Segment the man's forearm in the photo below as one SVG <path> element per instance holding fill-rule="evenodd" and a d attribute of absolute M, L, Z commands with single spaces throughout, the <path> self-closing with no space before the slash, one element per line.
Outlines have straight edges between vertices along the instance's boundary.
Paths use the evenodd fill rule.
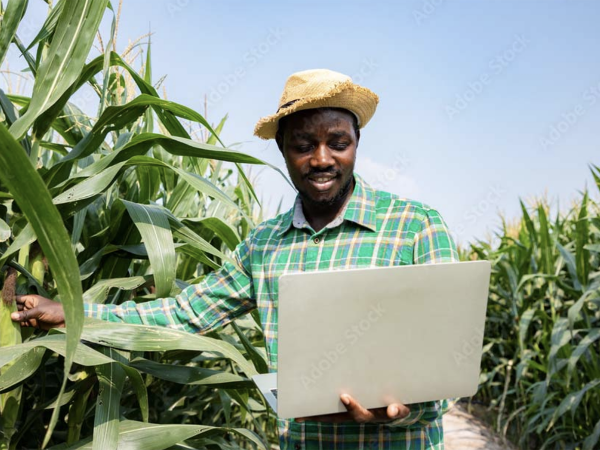
<path fill-rule="evenodd" d="M 181 302 L 176 298 L 169 297 L 142 303 L 137 303 L 133 301 L 128 301 L 119 305 L 107 304 L 84 304 L 84 315 L 88 317 L 114 322 L 120 322 L 145 325 L 170 327 L 184 330 L 192 332 L 200 332 L 203 326 L 198 319 L 188 315 L 182 316 L 176 309 L 182 307 Z"/>

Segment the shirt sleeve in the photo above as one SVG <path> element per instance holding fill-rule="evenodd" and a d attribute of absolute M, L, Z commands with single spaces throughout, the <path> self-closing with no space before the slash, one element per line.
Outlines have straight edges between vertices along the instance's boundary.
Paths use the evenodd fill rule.
<path fill-rule="evenodd" d="M 413 264 L 429 264 L 455 262 L 459 262 L 459 256 L 453 239 L 450 234 L 445 222 L 437 211 L 432 209 L 426 209 L 425 214 L 420 231 L 414 236 Z M 432 401 L 408 405 L 411 411 L 407 417 L 389 422 L 387 426 L 409 426 L 417 424 L 430 425 L 447 411 L 448 405 L 446 399 L 440 402 Z"/>
<path fill-rule="evenodd" d="M 234 251 L 232 257 L 233 262 L 226 261 L 219 270 L 210 273 L 199 283 L 186 288 L 177 296 L 158 299 L 142 303 L 128 301 L 118 305 L 84 304 L 85 316 L 113 322 L 118 322 L 169 327 L 190 332 L 203 334 L 228 323 L 255 308 L 256 304 L 251 273 L 249 242 L 246 240 L 239 244 Z"/>

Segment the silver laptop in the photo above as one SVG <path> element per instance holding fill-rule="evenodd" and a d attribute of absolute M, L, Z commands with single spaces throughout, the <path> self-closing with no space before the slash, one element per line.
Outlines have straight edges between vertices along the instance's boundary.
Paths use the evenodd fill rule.
<path fill-rule="evenodd" d="M 488 261 L 467 262 L 285 274 L 279 279 L 278 331 L 278 372 L 254 377 L 258 387 L 280 419 L 342 412 L 346 410 L 339 397 L 343 393 L 349 393 L 367 408 L 383 407 L 393 402 L 411 403 L 475 395 L 478 385 L 491 265 Z"/>

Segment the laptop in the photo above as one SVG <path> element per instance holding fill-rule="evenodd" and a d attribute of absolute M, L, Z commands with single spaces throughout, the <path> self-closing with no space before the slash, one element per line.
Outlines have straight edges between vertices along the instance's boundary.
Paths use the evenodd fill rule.
<path fill-rule="evenodd" d="M 382 407 L 394 402 L 407 404 L 448 398 L 469 397 L 477 393 L 491 266 L 487 260 L 465 262 L 283 274 L 279 280 L 278 329 L 278 372 L 252 377 L 269 404 L 280 418 L 303 417 L 347 411 L 340 400 L 340 393 L 350 394 L 366 408 Z"/>

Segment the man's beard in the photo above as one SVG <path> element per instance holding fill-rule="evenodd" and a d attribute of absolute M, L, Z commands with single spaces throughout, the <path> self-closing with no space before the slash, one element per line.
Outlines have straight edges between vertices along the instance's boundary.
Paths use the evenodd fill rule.
<path fill-rule="evenodd" d="M 350 176 L 346 184 L 340 189 L 336 195 L 329 199 L 322 200 L 317 202 L 304 192 L 299 190 L 299 193 L 303 201 L 316 207 L 319 209 L 326 209 L 335 205 L 341 202 L 345 198 L 349 191 L 352 186 L 353 176 Z"/>

